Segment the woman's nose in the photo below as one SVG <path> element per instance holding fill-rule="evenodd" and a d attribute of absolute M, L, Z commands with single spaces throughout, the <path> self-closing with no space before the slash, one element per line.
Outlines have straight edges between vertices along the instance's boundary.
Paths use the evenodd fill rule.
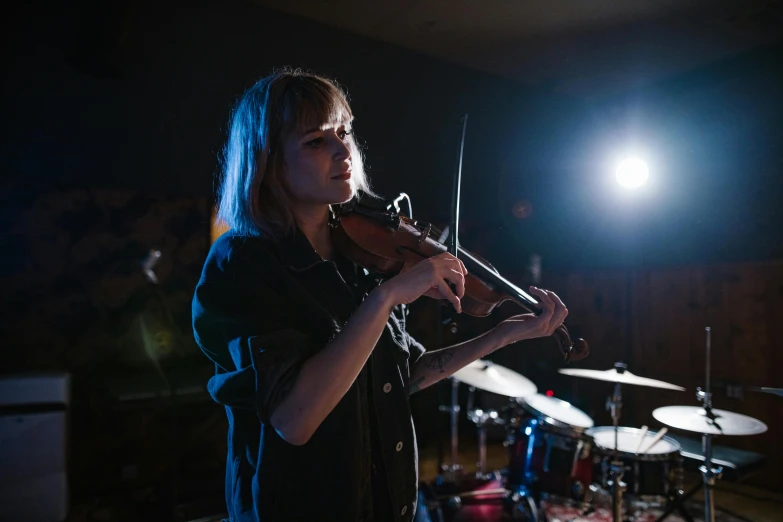
<path fill-rule="evenodd" d="M 335 158 L 341 160 L 350 157 L 350 149 L 347 142 L 339 138 L 339 136 L 334 136 L 333 139 L 334 144 L 333 147 L 334 152 L 333 154 Z"/>

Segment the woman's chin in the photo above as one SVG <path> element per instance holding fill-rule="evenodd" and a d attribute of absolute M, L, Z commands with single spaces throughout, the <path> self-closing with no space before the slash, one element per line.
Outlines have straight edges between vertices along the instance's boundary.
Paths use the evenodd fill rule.
<path fill-rule="evenodd" d="M 350 184 L 346 183 L 342 190 L 335 191 L 333 200 L 337 203 L 341 204 L 345 203 L 349 201 L 353 198 L 355 194 L 355 190 Z"/>

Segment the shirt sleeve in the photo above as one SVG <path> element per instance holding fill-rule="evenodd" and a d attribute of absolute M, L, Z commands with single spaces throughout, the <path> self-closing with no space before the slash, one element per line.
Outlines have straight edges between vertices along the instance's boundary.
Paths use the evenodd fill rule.
<path fill-rule="evenodd" d="M 295 327 L 292 317 L 282 309 L 281 289 L 270 283 L 270 272 L 275 272 L 264 250 L 255 246 L 243 245 L 239 248 L 228 239 L 220 238 L 212 247 L 193 299 L 193 327 L 196 341 L 207 356 L 215 362 L 217 374 L 210 380 L 208 388 L 214 400 L 227 406 L 255 409 L 260 421 L 267 424 L 276 407 L 283 401 L 293 387 L 303 364 L 318 348 L 307 335 Z"/>
<path fill-rule="evenodd" d="M 407 330 L 407 318 L 409 311 L 408 305 L 400 305 L 401 311 L 400 315 L 402 319 L 401 323 L 403 327 L 403 332 L 405 336 L 410 355 L 409 360 L 409 366 L 412 368 L 415 363 L 421 358 L 426 351 L 423 345 L 416 340 Z"/>
<path fill-rule="evenodd" d="M 423 356 L 426 350 L 422 344 L 420 343 L 408 333 L 406 332 L 407 337 L 409 342 L 410 362 L 411 367 Z"/>

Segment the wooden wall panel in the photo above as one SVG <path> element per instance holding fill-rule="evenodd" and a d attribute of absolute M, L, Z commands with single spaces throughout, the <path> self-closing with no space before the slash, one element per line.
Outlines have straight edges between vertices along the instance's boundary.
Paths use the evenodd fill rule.
<path fill-rule="evenodd" d="M 592 354 L 589 359 L 571 366 L 607 370 L 615 360 L 625 360 L 633 373 L 686 386 L 686 393 L 625 386 L 622 425 L 638 427 L 646 423 L 651 429 L 662 427 L 651 415 L 655 408 L 667 405 L 698 405 L 695 395 L 697 387 L 705 385 L 705 326 L 712 329 L 712 378 L 714 407 L 752 416 L 768 424 L 769 432 L 758 436 L 718 438 L 717 444 L 764 453 L 769 457 L 769 464 L 749 481 L 776 490 L 783 489 L 783 452 L 778 444 L 783 438 L 783 426 L 776 420 L 783 416 L 783 398 L 749 390 L 754 386 L 783 387 L 783 354 L 783 262 L 666 268 L 628 271 L 548 274 L 544 286 L 555 289 L 565 300 L 570 310 L 569 323 L 591 342 Z M 597 381 L 574 378 L 570 390 L 573 396 L 585 398 L 588 410 L 599 426 L 610 422 L 603 405 L 611 387 Z"/>
<path fill-rule="evenodd" d="M 711 327 L 711 367 L 713 406 L 758 418 L 769 425 L 769 431 L 763 435 L 742 437 L 719 437 L 716 444 L 769 454 L 770 462 L 756 479 L 761 484 L 777 484 L 778 490 L 783 482 L 783 453 L 777 444 L 783 437 L 783 430 L 776 421 L 783 413 L 783 398 L 751 391 L 748 387 L 757 386 L 782 387 L 779 348 L 783 310 L 781 292 L 783 281 L 783 264 L 738 264 L 707 267 L 692 267 L 638 272 L 634 274 L 632 306 L 634 359 L 639 373 L 680 384 L 689 388 L 684 394 L 665 392 L 643 394 L 637 403 L 636 422 L 661 426 L 651 415 L 656 407 L 671 404 L 698 405 L 695 395 L 696 388 L 705 386 L 706 326 Z M 739 387 L 741 397 L 730 396 L 728 385 Z"/>
<path fill-rule="evenodd" d="M 586 273 L 571 272 L 547 274 L 543 286 L 556 292 L 568 306 L 569 314 L 566 323 L 573 337 L 584 337 L 592 349 L 590 356 L 584 360 L 566 365 L 560 363 L 557 367 L 586 368 L 604 370 L 611 368 L 616 361 L 626 361 L 630 349 L 627 342 L 628 320 L 628 279 L 625 273 L 618 271 L 597 271 Z M 612 384 L 567 376 L 554 373 L 550 382 L 543 383 L 546 387 L 554 390 L 556 396 L 573 403 L 588 413 L 599 426 L 611 424 L 611 418 L 605 408 L 606 396 L 612 393 Z"/>

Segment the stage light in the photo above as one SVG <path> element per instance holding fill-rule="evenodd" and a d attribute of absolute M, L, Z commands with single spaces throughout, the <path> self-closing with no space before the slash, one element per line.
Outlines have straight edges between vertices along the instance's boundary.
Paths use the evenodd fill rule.
<path fill-rule="evenodd" d="M 623 187 L 630 188 L 637 188 L 644 184 L 648 177 L 649 173 L 647 164 L 643 161 L 637 158 L 627 158 L 619 163 L 616 170 L 616 179 Z"/>

